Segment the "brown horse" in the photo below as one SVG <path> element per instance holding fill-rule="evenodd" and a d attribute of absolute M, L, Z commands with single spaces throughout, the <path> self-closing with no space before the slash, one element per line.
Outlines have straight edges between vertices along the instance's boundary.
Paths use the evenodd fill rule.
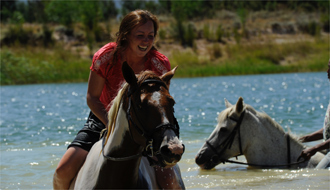
<path fill-rule="evenodd" d="M 107 134 L 93 146 L 76 178 L 71 185 L 71 189 L 128 189 L 132 188 L 155 189 L 159 188 L 156 181 L 154 169 L 150 165 L 154 164 L 166 168 L 172 167 L 175 171 L 177 175 L 175 176 L 181 183 L 182 188 L 184 188 L 179 168 L 176 164 L 181 158 L 184 151 L 184 146 L 179 139 L 179 127 L 174 114 L 174 107 L 175 101 L 169 93 L 169 89 L 170 81 L 175 72 L 176 68 L 159 77 L 151 71 L 142 72 L 137 79 L 137 77 L 125 61 L 122 66 L 123 75 L 127 83 L 122 88 L 114 100 L 111 108 L 108 113 L 109 123 L 107 127 Z"/>

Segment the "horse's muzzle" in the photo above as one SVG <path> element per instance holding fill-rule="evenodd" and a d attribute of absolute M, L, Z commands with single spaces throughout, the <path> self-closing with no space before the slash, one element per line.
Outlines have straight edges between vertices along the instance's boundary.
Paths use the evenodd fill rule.
<path fill-rule="evenodd" d="M 178 144 L 168 144 L 161 147 L 160 152 L 160 153 L 165 165 L 168 166 L 173 166 L 178 162 L 180 161 L 185 150 L 185 148 L 184 144 L 180 144 L 182 143 Z"/>

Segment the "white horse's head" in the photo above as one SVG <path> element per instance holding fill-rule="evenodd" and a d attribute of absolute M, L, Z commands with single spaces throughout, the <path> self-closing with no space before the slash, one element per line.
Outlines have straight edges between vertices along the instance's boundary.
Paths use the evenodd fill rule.
<path fill-rule="evenodd" d="M 238 145 L 238 135 L 235 134 L 238 133 L 238 124 L 240 125 L 243 119 L 242 114 L 245 109 L 243 102 L 243 98 L 240 97 L 238 100 L 236 105 L 234 106 L 225 99 L 225 104 L 227 108 L 219 114 L 218 119 L 218 123 L 216 127 L 209 137 L 206 142 L 199 151 L 195 159 L 196 163 L 203 169 L 211 169 L 220 163 L 234 156 L 239 155 L 241 150 Z"/>
<path fill-rule="evenodd" d="M 218 115 L 218 124 L 196 156 L 195 161 L 202 169 L 211 169 L 223 162 L 236 162 L 227 159 L 240 155 L 244 155 L 247 161 L 246 165 L 261 167 L 274 167 L 278 168 L 283 167 L 306 167 L 308 163 L 306 160 L 299 160 L 300 153 L 304 149 L 304 145 L 297 141 L 297 139 L 288 133 L 286 133 L 281 126 L 265 113 L 259 112 L 249 105 L 243 103 L 243 98 L 240 97 L 235 105 L 230 104 L 226 99 L 225 102 L 227 108 Z M 319 161 L 321 157 L 315 157 L 312 163 L 307 167 L 312 167 Z"/>

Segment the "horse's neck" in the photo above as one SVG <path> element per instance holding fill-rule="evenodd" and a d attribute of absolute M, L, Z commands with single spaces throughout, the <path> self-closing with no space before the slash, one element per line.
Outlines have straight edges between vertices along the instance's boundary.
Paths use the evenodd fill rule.
<path fill-rule="evenodd" d="M 99 188 L 134 188 L 137 182 L 138 176 L 138 170 L 141 158 L 142 157 L 138 157 L 124 161 L 119 161 L 107 160 L 105 157 L 103 160 L 100 172 L 98 181 L 96 187 Z M 122 105 L 121 105 L 117 115 L 116 124 L 113 131 L 110 135 L 108 140 L 104 148 L 104 154 L 110 157 L 117 158 L 123 158 L 135 155 L 141 152 L 141 148 L 133 141 L 129 133 L 129 126 L 128 122 L 126 118 L 126 112 L 122 109 Z"/>
<path fill-rule="evenodd" d="M 118 113 L 116 121 L 115 126 L 112 133 L 109 136 L 108 142 L 106 144 L 104 149 L 106 154 L 112 154 L 114 151 L 119 152 L 124 152 L 124 154 L 126 154 L 130 156 L 137 153 L 141 152 L 141 146 L 139 145 L 132 139 L 130 134 L 128 121 L 126 116 L 126 112 L 123 108 L 121 103 Z M 124 155 L 120 155 L 124 157 L 126 156 Z"/>
<path fill-rule="evenodd" d="M 112 150 L 119 147 L 123 144 L 124 138 L 125 133 L 129 132 L 129 126 L 128 122 L 126 118 L 126 114 L 124 110 L 122 109 L 122 105 L 121 105 L 118 111 L 118 113 L 115 125 L 113 130 L 109 136 L 108 142 L 107 143 L 105 147 L 105 150 L 111 151 Z M 108 151 L 107 153 L 109 153 Z"/>
<path fill-rule="evenodd" d="M 249 121 L 245 123 L 246 126 L 242 126 L 242 134 L 249 134 L 245 138 L 245 142 L 242 143 L 243 147 L 245 144 L 244 150 L 244 154 L 246 158 L 249 163 L 254 163 L 277 164 L 287 164 L 288 160 L 288 143 L 286 135 L 276 127 L 269 122 L 264 120 L 264 122 L 259 120 L 258 124 L 248 126 Z M 295 162 L 303 149 L 303 145 L 299 143 L 290 136 L 289 138 L 290 154 L 291 162 Z"/>

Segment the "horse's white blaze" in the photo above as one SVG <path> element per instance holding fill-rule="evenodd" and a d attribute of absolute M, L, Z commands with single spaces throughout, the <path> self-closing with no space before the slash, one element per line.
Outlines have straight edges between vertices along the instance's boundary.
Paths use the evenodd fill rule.
<path fill-rule="evenodd" d="M 150 101 L 156 102 L 158 106 L 160 103 L 159 99 L 160 101 L 160 96 L 161 96 L 160 92 L 156 91 L 158 92 L 154 92 L 151 97 Z"/>
<path fill-rule="evenodd" d="M 160 92 L 156 91 L 158 92 L 154 92 L 152 95 L 150 100 L 149 101 L 153 103 L 157 103 L 155 104 L 160 105 L 160 99 L 161 95 Z M 169 121 L 166 116 L 166 113 L 163 107 L 161 107 L 160 113 L 162 113 L 162 122 L 165 123 L 169 123 Z"/>

